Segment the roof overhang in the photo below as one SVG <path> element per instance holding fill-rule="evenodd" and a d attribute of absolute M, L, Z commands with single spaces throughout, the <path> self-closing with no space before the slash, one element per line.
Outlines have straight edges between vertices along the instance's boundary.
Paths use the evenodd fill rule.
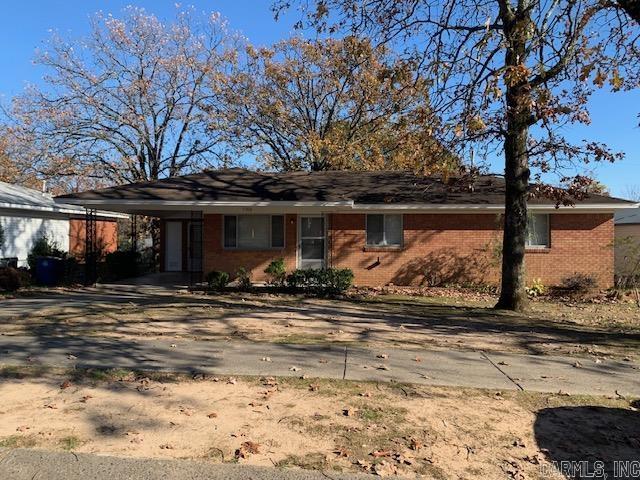
<path fill-rule="evenodd" d="M 249 212 L 258 211 L 268 213 L 276 212 L 285 213 L 310 212 L 355 212 L 392 211 L 400 213 L 473 213 L 477 212 L 488 213 L 499 213 L 504 211 L 504 205 L 492 204 L 419 204 L 386 203 L 382 204 L 357 204 L 351 201 L 192 201 L 110 199 L 64 199 L 65 203 L 90 208 L 100 208 L 121 213 L 156 216 L 178 212 L 195 211 L 206 213 L 216 213 Z M 564 213 L 613 213 L 618 210 L 638 207 L 640 204 L 618 203 L 597 204 L 582 203 L 571 206 L 562 206 L 535 204 L 529 204 L 528 209 L 533 212 Z"/>
<path fill-rule="evenodd" d="M 40 205 L 18 204 L 4 202 L 0 202 L 0 209 L 5 210 L 10 210 L 22 212 L 27 212 L 50 213 L 68 215 L 85 215 L 86 211 L 84 208 L 80 208 L 75 205 L 65 204 L 60 204 L 48 206 Z M 127 215 L 120 212 L 103 211 L 101 210 L 96 212 L 96 215 L 100 217 L 117 218 L 127 218 Z"/>

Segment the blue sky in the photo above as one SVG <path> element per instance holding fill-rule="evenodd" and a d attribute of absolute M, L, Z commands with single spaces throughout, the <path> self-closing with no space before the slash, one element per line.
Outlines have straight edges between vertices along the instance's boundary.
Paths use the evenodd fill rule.
<path fill-rule="evenodd" d="M 5 105 L 12 96 L 22 91 L 26 83 L 38 83 L 43 73 L 32 64 L 33 53 L 50 34 L 49 30 L 54 29 L 66 36 L 78 37 L 87 33 L 89 16 L 99 10 L 109 13 L 117 14 L 126 6 L 130 4 L 143 7 L 161 18 L 169 19 L 175 14 L 176 2 L 164 0 L 142 1 L 102 0 L 26 0 L 3 3 L 3 11 L 0 20 L 0 100 Z M 565 134 L 572 140 L 578 141 L 584 139 L 602 141 L 614 149 L 626 153 L 626 160 L 612 165 L 600 165 L 595 168 L 596 177 L 609 187 L 613 195 L 624 196 L 627 186 L 640 186 L 640 132 L 637 115 L 640 110 L 640 91 L 618 93 L 614 94 L 603 90 L 594 95 L 590 103 L 592 120 L 592 125 L 567 128 Z M 275 22 L 269 9 L 270 0 L 192 0 L 184 3 L 205 11 L 219 11 L 228 19 L 230 28 L 241 32 L 256 44 L 268 44 L 293 34 L 293 16 Z M 496 160 L 493 171 L 501 171 L 500 163 Z"/>

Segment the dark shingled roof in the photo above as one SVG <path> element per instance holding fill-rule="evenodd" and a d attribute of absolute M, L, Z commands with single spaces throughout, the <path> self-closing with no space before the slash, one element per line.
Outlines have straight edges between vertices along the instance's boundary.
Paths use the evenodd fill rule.
<path fill-rule="evenodd" d="M 151 182 L 136 183 L 60 196 L 59 199 L 116 201 L 121 200 L 151 201 L 155 200 L 178 201 L 297 201 L 301 202 L 322 201 L 327 202 L 352 201 L 356 204 L 398 203 L 407 204 L 495 205 L 504 203 L 505 179 L 495 175 L 478 176 L 471 187 L 465 182 L 450 181 L 447 187 L 441 177 L 421 177 L 409 172 L 393 171 L 358 172 L 350 171 L 292 172 L 282 173 L 258 172 L 241 169 L 225 169 L 210 171 Z M 591 195 L 588 199 L 575 203 L 608 204 L 625 202 L 619 199 L 598 195 Z M 531 204 L 554 204 L 553 199 L 533 198 Z"/>

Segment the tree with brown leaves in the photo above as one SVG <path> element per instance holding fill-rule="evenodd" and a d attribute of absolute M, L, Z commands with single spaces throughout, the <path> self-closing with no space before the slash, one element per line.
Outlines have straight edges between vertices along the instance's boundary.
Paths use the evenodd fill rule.
<path fill-rule="evenodd" d="M 639 25 L 625 13 L 624 1 L 593 0 L 301 0 L 305 14 L 298 26 L 309 26 L 329 34 L 347 30 L 349 35 L 367 36 L 402 53 L 404 57 L 423 67 L 423 76 L 433 79 L 429 92 L 430 106 L 442 119 L 438 132 L 447 146 L 461 150 L 480 145 L 493 151 L 500 150 L 504 156 L 506 186 L 501 295 L 497 307 L 518 310 L 525 308 L 524 262 L 527 221 L 527 199 L 529 195 L 550 195 L 559 203 L 567 203 L 586 194 L 593 180 L 580 173 L 580 163 L 597 161 L 614 161 L 621 157 L 597 142 L 571 143 L 563 135 L 563 128 L 573 123 L 589 123 L 588 98 L 593 91 L 606 85 L 614 91 L 638 87 Z M 545 187 L 541 183 L 542 175 L 554 173 L 567 190 Z M 274 6 L 276 13 L 290 5 L 289 0 L 279 0 Z"/>
<path fill-rule="evenodd" d="M 412 62 L 398 59 L 384 46 L 374 48 L 369 41 L 349 36 L 342 39 L 309 40 L 294 38 L 280 42 L 269 48 L 247 48 L 244 63 L 237 74 L 231 77 L 225 102 L 236 143 L 240 150 L 253 152 L 267 167 L 279 170 L 376 169 L 451 169 L 457 165 L 456 159 L 445 151 L 431 136 L 436 120 L 430 111 L 426 81 L 418 75 Z"/>

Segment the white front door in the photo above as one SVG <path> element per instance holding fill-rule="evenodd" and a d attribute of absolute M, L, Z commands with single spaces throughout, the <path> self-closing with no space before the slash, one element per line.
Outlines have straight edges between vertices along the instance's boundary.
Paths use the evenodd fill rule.
<path fill-rule="evenodd" d="M 167 221 L 165 229 L 165 270 L 171 272 L 182 271 L 183 267 L 182 262 L 182 222 L 171 221 Z"/>
<path fill-rule="evenodd" d="M 299 250 L 298 254 L 299 262 L 299 268 L 305 269 L 310 268 L 318 269 L 325 268 L 326 235 L 325 234 L 325 220 L 323 216 L 318 215 L 316 216 L 299 216 Z"/>

